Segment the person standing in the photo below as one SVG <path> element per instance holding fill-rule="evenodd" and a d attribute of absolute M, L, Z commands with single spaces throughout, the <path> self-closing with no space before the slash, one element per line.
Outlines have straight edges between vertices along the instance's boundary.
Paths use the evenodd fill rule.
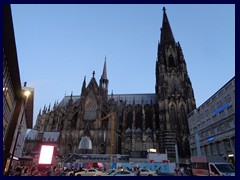
<path fill-rule="evenodd" d="M 134 176 L 137 176 L 138 172 L 136 166 L 134 169 Z"/>
<path fill-rule="evenodd" d="M 176 165 L 174 170 L 177 177 L 179 174 L 179 167 L 177 166 Z"/>
<path fill-rule="evenodd" d="M 183 176 L 184 174 L 184 167 L 181 167 L 180 170 L 180 175 Z"/>
<path fill-rule="evenodd" d="M 161 166 L 159 166 L 159 168 L 157 170 L 157 174 L 161 174 Z"/>
<path fill-rule="evenodd" d="M 137 171 L 137 176 L 141 176 L 140 173 L 140 168 L 138 166 Z"/>

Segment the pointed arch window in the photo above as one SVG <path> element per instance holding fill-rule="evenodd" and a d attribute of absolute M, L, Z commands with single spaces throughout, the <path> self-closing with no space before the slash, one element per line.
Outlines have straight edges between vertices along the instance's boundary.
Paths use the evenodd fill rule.
<path fill-rule="evenodd" d="M 84 119 L 87 120 L 94 120 L 96 119 L 97 111 L 97 104 L 96 99 L 95 99 L 93 94 L 95 94 L 91 91 L 90 90 L 89 96 L 86 101 L 85 104 L 85 110 Z"/>
<path fill-rule="evenodd" d="M 146 116 L 145 117 L 145 128 L 146 128 L 150 127 L 148 128 L 153 129 L 152 124 L 153 126 L 153 112 L 151 108 L 150 106 L 150 108 L 146 108 L 145 112 Z"/>
<path fill-rule="evenodd" d="M 142 142 L 141 138 L 138 137 L 136 140 L 136 150 L 138 151 L 142 151 Z"/>
<path fill-rule="evenodd" d="M 169 64 L 169 68 L 171 68 L 175 66 L 174 59 L 172 54 L 170 54 L 168 60 Z"/>
<path fill-rule="evenodd" d="M 104 144 L 101 144 L 99 147 L 99 154 L 105 154 L 106 152 L 106 148 Z"/>
<path fill-rule="evenodd" d="M 153 142 L 151 138 L 149 136 L 146 141 L 146 150 L 149 149 L 153 148 Z"/>
<path fill-rule="evenodd" d="M 187 122 L 187 118 L 185 109 L 183 105 L 183 103 L 180 107 L 180 123 L 185 126 Z"/>
<path fill-rule="evenodd" d="M 126 126 L 128 127 L 132 127 L 133 114 L 131 110 L 129 111 L 128 111 L 126 119 Z"/>
<path fill-rule="evenodd" d="M 81 141 L 80 141 L 78 149 L 92 149 L 92 142 L 90 138 L 91 137 L 86 136 L 84 137 L 82 137 Z"/>
<path fill-rule="evenodd" d="M 129 138 L 127 138 L 125 142 L 125 149 L 127 150 L 131 150 L 131 139 Z"/>
<path fill-rule="evenodd" d="M 143 114 L 142 116 L 142 111 L 139 107 L 136 112 L 135 119 L 136 119 L 136 123 L 135 126 L 141 128 L 142 128 L 142 118 Z"/>
<path fill-rule="evenodd" d="M 174 105 L 172 104 L 170 108 L 170 119 L 171 127 L 174 129 L 178 127 L 177 121 L 176 118 L 176 110 Z"/>

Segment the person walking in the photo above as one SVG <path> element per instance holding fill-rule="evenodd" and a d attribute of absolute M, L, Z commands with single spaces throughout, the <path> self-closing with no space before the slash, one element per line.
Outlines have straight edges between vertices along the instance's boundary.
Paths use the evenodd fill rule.
<path fill-rule="evenodd" d="M 177 176 L 179 176 L 180 171 L 179 173 L 180 170 L 178 166 L 175 166 L 175 170 L 174 168 L 175 174 Z"/>
<path fill-rule="evenodd" d="M 137 171 L 137 176 L 141 176 L 140 173 L 140 168 L 138 166 Z"/>
<path fill-rule="evenodd" d="M 158 175 L 161 174 L 161 166 L 159 166 L 158 170 L 157 168 L 157 173 Z"/>
<path fill-rule="evenodd" d="M 184 174 L 184 167 L 181 167 L 180 170 L 180 175 L 183 176 Z"/>
<path fill-rule="evenodd" d="M 138 172 L 136 166 L 134 169 L 134 176 L 137 176 Z"/>

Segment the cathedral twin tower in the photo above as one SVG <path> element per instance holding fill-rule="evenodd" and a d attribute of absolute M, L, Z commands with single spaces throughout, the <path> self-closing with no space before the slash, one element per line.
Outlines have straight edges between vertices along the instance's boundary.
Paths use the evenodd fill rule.
<path fill-rule="evenodd" d="M 168 19 L 165 8 L 163 8 L 163 18 L 160 41 L 158 45 L 156 68 L 156 80 L 155 93 L 149 94 L 114 94 L 108 95 L 108 84 L 106 59 L 104 65 L 103 72 L 98 85 L 93 72 L 93 76 L 87 86 L 85 77 L 82 86 L 81 94 L 78 96 L 65 96 L 59 104 L 55 104 L 52 110 L 44 108 L 38 115 L 36 124 L 34 129 L 40 132 L 59 132 L 59 152 L 62 156 L 66 156 L 72 153 L 87 154 L 128 154 L 134 157 L 140 157 L 141 152 L 146 152 L 147 149 L 154 148 L 161 153 L 167 153 L 170 159 L 175 159 L 177 149 L 179 158 L 190 158 L 190 151 L 188 139 L 189 133 L 187 115 L 196 108 L 193 90 L 188 74 L 185 59 L 179 42 L 175 42 L 174 37 Z M 113 118 L 104 118 L 108 116 Z M 113 114 L 113 116 L 108 115 Z"/>

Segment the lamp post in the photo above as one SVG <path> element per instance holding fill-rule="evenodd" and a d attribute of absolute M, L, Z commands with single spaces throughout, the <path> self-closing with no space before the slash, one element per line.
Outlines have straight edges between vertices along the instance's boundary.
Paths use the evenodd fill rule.
<path fill-rule="evenodd" d="M 9 164 L 8 173 L 9 175 L 9 171 L 12 165 L 12 163 L 15 152 L 18 140 L 18 138 L 21 132 L 22 123 L 25 112 L 26 106 L 28 99 L 28 98 L 31 93 L 29 90 L 25 90 L 23 93 L 25 98 L 23 106 L 23 109 L 20 121 L 18 128 L 17 134 L 15 139 L 13 149 L 11 155 Z M 26 85 L 26 83 L 24 83 L 24 88 Z"/>

